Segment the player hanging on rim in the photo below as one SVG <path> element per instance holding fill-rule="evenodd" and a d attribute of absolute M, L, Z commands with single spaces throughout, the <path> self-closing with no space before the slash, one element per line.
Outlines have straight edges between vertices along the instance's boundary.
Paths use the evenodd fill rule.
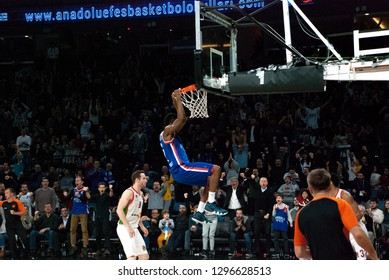
<path fill-rule="evenodd" d="M 192 219 L 199 223 L 207 223 L 208 221 L 204 216 L 204 211 L 217 215 L 227 215 L 227 210 L 218 207 L 215 202 L 215 196 L 221 174 L 221 170 L 220 166 L 203 162 L 190 162 L 181 140 L 176 135 L 184 126 L 186 123 L 186 115 L 180 96 L 180 90 L 175 90 L 171 96 L 177 115 L 170 113 L 164 119 L 165 128 L 160 135 L 160 142 L 162 150 L 168 162 L 170 172 L 172 175 L 173 179 L 180 183 L 184 184 L 200 186 L 205 186 L 205 190 L 201 196 L 198 210 Z"/>

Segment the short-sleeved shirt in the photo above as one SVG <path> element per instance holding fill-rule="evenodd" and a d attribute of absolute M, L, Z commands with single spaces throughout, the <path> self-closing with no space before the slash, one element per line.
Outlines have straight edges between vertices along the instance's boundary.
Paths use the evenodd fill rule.
<path fill-rule="evenodd" d="M 0 202 L 0 207 L 4 208 L 4 213 L 6 221 L 6 228 L 16 226 L 19 224 L 21 224 L 21 220 L 19 215 L 11 215 L 10 211 L 13 210 L 17 212 L 25 211 L 26 209 L 22 203 L 17 199 L 15 199 L 11 202 L 9 202 L 5 200 Z"/>
<path fill-rule="evenodd" d="M 295 225 L 294 246 L 307 246 L 308 244 L 313 260 L 355 259 L 355 254 L 348 239 L 348 235 L 346 235 L 344 230 L 350 231 L 353 227 L 359 224 L 351 207 L 347 202 L 343 200 L 325 196 L 320 198 L 314 199 L 297 213 Z"/>
<path fill-rule="evenodd" d="M 318 121 L 320 117 L 320 107 L 315 107 L 317 108 L 309 109 L 311 108 L 306 108 L 306 122 L 307 128 L 317 129 L 319 128 L 318 123 Z"/>

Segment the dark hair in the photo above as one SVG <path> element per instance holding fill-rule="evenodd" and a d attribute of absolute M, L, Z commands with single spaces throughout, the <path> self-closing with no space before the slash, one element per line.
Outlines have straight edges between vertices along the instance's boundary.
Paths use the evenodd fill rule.
<path fill-rule="evenodd" d="M 84 181 L 83 177 L 79 175 L 77 175 L 74 177 L 76 178 L 74 179 L 79 178 L 83 181 Z"/>
<path fill-rule="evenodd" d="M 9 190 L 10 193 L 15 194 L 15 190 L 11 187 L 9 187 L 4 190 Z"/>
<path fill-rule="evenodd" d="M 330 173 L 326 170 L 322 168 L 318 168 L 320 169 L 315 169 L 308 173 L 307 179 L 308 185 L 312 187 L 313 189 L 318 191 L 327 189 L 330 185 L 331 181 L 331 177 Z"/>
<path fill-rule="evenodd" d="M 307 192 L 305 193 L 310 194 L 309 190 L 306 188 L 302 188 L 299 193 L 300 195 L 304 192 Z"/>
<path fill-rule="evenodd" d="M 133 172 L 131 178 L 133 184 L 134 184 L 136 179 L 140 179 L 141 177 L 141 173 L 144 173 L 144 170 L 137 170 Z"/>
<path fill-rule="evenodd" d="M 379 201 L 378 198 L 372 198 L 371 197 L 370 202 L 376 202 L 378 205 Z"/>
<path fill-rule="evenodd" d="M 330 176 L 331 176 L 331 180 L 333 184 L 335 187 L 339 187 L 340 181 L 338 175 L 334 173 L 331 173 Z"/>
<path fill-rule="evenodd" d="M 380 210 L 383 210 L 384 213 L 389 213 L 389 208 L 385 207 L 385 206 L 389 201 L 388 197 L 387 199 L 384 200 L 384 204 L 382 209 Z"/>
<path fill-rule="evenodd" d="M 166 126 L 172 123 L 176 117 L 176 114 L 172 113 L 168 113 L 164 118 L 164 125 Z"/>

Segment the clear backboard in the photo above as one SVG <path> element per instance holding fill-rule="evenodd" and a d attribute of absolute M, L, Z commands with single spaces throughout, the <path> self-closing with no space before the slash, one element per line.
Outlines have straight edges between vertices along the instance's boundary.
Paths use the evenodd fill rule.
<path fill-rule="evenodd" d="M 195 63 L 195 67 L 196 85 L 201 87 L 205 86 L 211 88 L 223 91 L 223 87 L 221 84 L 222 79 L 233 69 L 236 69 L 236 60 L 231 61 L 231 57 L 233 53 L 232 47 L 232 43 L 235 38 L 231 38 L 231 34 L 235 34 L 234 24 L 232 20 L 223 14 L 212 8 L 208 10 L 208 7 L 204 6 L 199 2 L 195 0 L 196 18 L 196 40 Z"/>

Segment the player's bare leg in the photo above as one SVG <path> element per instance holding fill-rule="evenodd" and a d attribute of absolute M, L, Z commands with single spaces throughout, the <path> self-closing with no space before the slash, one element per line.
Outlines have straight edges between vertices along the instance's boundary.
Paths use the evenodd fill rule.
<path fill-rule="evenodd" d="M 206 187 L 201 187 L 199 190 L 200 197 L 200 201 L 198 207 L 198 209 L 196 213 L 191 219 L 197 223 L 201 223 L 201 224 L 205 223 L 209 223 L 208 219 L 206 218 L 204 214 L 205 208 L 206 203 L 207 203 L 209 188 L 209 179 L 208 177 L 208 182 Z"/>
<path fill-rule="evenodd" d="M 229 212 L 228 211 L 224 209 L 217 206 L 216 203 L 216 194 L 220 180 L 221 174 L 221 170 L 220 166 L 214 164 L 213 168 L 213 172 L 211 176 L 209 178 L 209 191 L 207 197 L 207 203 L 205 206 L 205 211 L 209 213 L 222 216 L 227 214 Z"/>
<path fill-rule="evenodd" d="M 221 169 L 218 165 L 214 165 L 212 174 L 208 178 L 207 185 L 203 191 L 204 192 L 200 192 L 200 202 L 198 208 L 198 210 L 195 215 L 192 219 L 199 223 L 207 223 L 208 221 L 204 215 L 204 211 L 207 211 L 209 213 L 217 215 L 223 215 L 227 214 L 227 210 L 218 207 L 215 203 L 215 199 L 216 193 L 218 186 L 221 173 Z"/>
<path fill-rule="evenodd" d="M 140 260 L 148 260 L 149 259 L 149 255 L 147 254 L 141 254 L 143 255 L 139 255 L 138 258 Z"/>
<path fill-rule="evenodd" d="M 218 188 L 219 180 L 221 176 L 221 167 L 217 165 L 213 165 L 213 173 L 209 176 L 208 183 L 209 187 L 209 191 L 212 192 L 216 193 L 216 192 Z"/>

